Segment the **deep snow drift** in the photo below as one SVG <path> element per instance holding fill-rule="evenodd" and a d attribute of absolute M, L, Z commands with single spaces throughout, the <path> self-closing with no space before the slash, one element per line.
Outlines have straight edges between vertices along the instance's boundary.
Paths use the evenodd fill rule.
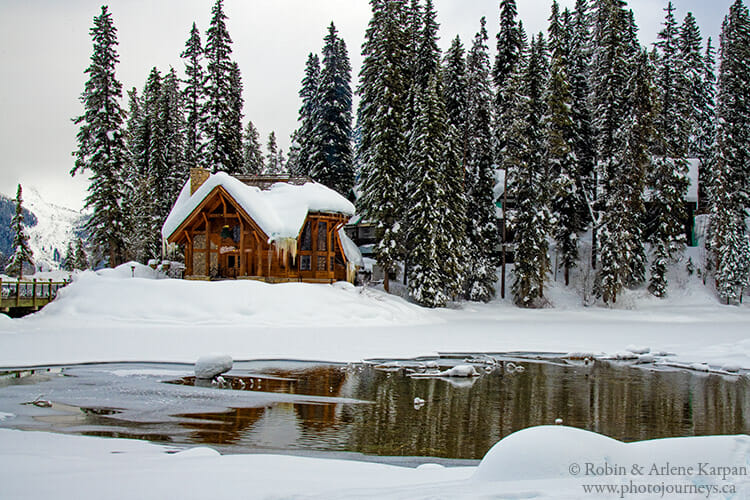
<path fill-rule="evenodd" d="M 518 351 L 621 355 L 633 356 L 628 347 L 644 355 L 667 354 L 659 359 L 687 366 L 708 363 L 709 369 L 750 368 L 750 306 L 723 306 L 696 276 L 685 279 L 665 300 L 655 299 L 644 290 L 627 292 L 616 310 L 600 306 L 584 307 L 574 292 L 553 281 L 547 293 L 556 308 L 524 311 L 501 299 L 488 304 L 462 303 L 452 309 L 428 310 L 376 289 L 355 287 L 346 283 L 330 285 L 291 283 L 274 285 L 252 281 L 201 282 L 163 279 L 147 266 L 135 265 L 135 278 L 130 263 L 116 269 L 82 273 L 49 305 L 37 313 L 14 321 L 0 314 L 0 367 L 100 361 L 172 361 L 192 363 L 206 353 L 223 352 L 235 359 L 302 359 L 349 362 L 370 358 L 398 358 L 441 353 L 514 352 Z"/>
<path fill-rule="evenodd" d="M 561 426 L 546 426 L 527 429 L 508 436 L 489 451 L 478 467 L 446 468 L 428 462 L 414 469 L 380 464 L 274 455 L 221 455 L 208 447 L 180 450 L 134 441 L 67 436 L 32 432 L 0 430 L 0 480 L 4 498 L 147 499 L 180 498 L 314 498 L 327 499 L 376 498 L 382 499 L 459 498 L 744 498 L 750 491 L 747 463 L 750 458 L 750 436 L 731 436 L 668 439 L 626 444 L 589 432 Z"/>

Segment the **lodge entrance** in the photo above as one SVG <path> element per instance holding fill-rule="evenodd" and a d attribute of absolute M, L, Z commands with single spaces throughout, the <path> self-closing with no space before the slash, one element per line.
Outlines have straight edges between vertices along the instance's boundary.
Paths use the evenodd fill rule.
<path fill-rule="evenodd" d="M 239 253 L 234 252 L 230 253 L 222 254 L 220 260 L 219 273 L 219 277 L 224 278 L 235 278 L 239 275 L 240 263 L 240 258 Z"/>

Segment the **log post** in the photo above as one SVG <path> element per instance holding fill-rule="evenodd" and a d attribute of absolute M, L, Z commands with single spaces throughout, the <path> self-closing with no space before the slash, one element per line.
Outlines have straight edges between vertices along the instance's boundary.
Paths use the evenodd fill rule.
<path fill-rule="evenodd" d="M 20 303 L 20 278 L 18 278 L 16 286 L 16 307 L 19 307 Z"/>
<path fill-rule="evenodd" d="M 34 278 L 32 288 L 32 304 L 34 308 L 37 308 L 37 280 L 38 279 Z"/>

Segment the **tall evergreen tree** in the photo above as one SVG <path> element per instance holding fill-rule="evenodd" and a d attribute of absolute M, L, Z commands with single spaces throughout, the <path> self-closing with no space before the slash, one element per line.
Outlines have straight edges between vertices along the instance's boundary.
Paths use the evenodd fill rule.
<path fill-rule="evenodd" d="M 740 0 L 736 0 L 722 26 L 719 76 L 718 80 L 716 157 L 713 163 L 712 202 L 710 229 L 711 241 L 710 247 L 716 266 L 716 289 L 721 299 L 731 304 L 740 303 L 743 288 L 748 286 L 750 270 L 750 251 L 745 220 L 750 202 L 750 152 L 746 146 L 750 141 L 750 91 L 747 84 L 750 74 L 750 18 L 747 7 Z"/>
<path fill-rule="evenodd" d="M 614 303 L 623 287 L 639 284 L 645 279 L 645 250 L 642 238 L 645 178 L 651 159 L 650 150 L 653 127 L 652 77 L 647 58 L 639 49 L 633 17 L 625 8 L 622 0 L 603 0 L 599 6 L 595 36 L 594 64 L 592 96 L 596 116 L 598 171 L 603 197 L 600 206 L 601 214 L 599 224 L 601 263 L 597 276 L 598 291 L 606 303 Z"/>
<path fill-rule="evenodd" d="M 122 85 L 115 77 L 115 67 L 118 61 L 116 31 L 107 7 L 103 6 L 100 15 L 94 18 L 94 25 L 90 32 L 94 43 L 91 64 L 86 71 L 89 77 L 81 97 L 85 113 L 72 121 L 80 127 L 77 137 L 78 148 L 73 154 L 76 163 L 70 174 L 91 171 L 91 182 L 85 206 L 93 212 L 87 224 L 90 239 L 99 257 L 113 267 L 119 265 L 123 260 L 126 223 L 122 203 L 124 196 L 123 170 L 126 160 L 126 149 L 123 131 L 124 113 L 119 102 L 122 97 Z"/>
<path fill-rule="evenodd" d="M 264 162 L 259 139 L 259 134 L 252 121 L 249 120 L 245 130 L 243 146 L 243 166 L 242 173 L 248 175 L 257 175 L 262 173 L 264 169 Z"/>
<path fill-rule="evenodd" d="M 701 115 L 706 105 L 707 96 L 703 81 L 705 71 L 702 50 L 702 38 L 695 18 L 692 13 L 688 13 L 679 29 L 678 41 L 679 57 L 682 63 L 683 72 L 680 77 L 683 89 L 682 101 L 683 105 L 682 111 L 686 124 L 688 137 L 687 154 L 688 158 L 698 158 L 701 153 Z"/>
<path fill-rule="evenodd" d="M 11 256 L 5 270 L 7 274 L 15 276 L 22 280 L 23 276 L 23 268 L 25 264 L 34 266 L 33 253 L 29 247 L 28 238 L 24 225 L 22 189 L 19 183 L 15 203 L 15 214 L 11 221 L 11 229 L 13 233 L 13 241 L 12 243 L 14 252 Z"/>
<path fill-rule="evenodd" d="M 310 174 L 313 179 L 347 196 L 354 186 L 354 170 L 352 146 L 352 111 L 351 68 L 345 43 L 338 35 L 335 26 L 331 22 L 323 50 L 323 60 L 318 91 L 317 109 L 314 116 L 312 155 L 310 159 Z"/>
<path fill-rule="evenodd" d="M 374 254 L 380 267 L 385 271 L 387 277 L 395 268 L 402 251 L 402 237 L 401 224 L 403 220 L 405 203 L 400 189 L 405 183 L 404 167 L 407 151 L 404 129 L 409 63 L 407 45 L 409 41 L 405 27 L 406 8 L 404 0 L 371 0 L 373 15 L 366 32 L 363 53 L 364 58 L 360 74 L 359 92 L 361 99 L 358 114 L 361 136 L 358 154 L 361 164 L 361 185 L 362 195 L 359 201 L 359 209 L 364 217 L 378 222 L 377 230 L 378 242 L 374 249 Z M 386 277 L 385 284 L 387 291 L 389 282 Z"/>
<path fill-rule="evenodd" d="M 283 173 L 282 166 L 279 161 L 279 149 L 277 143 L 275 132 L 272 131 L 269 135 L 267 145 L 267 150 L 264 173 L 266 175 L 278 175 Z"/>
<path fill-rule="evenodd" d="M 200 33 L 195 23 L 193 23 L 189 38 L 181 55 L 184 61 L 186 74 L 185 85 L 182 93 L 186 116 L 185 155 L 186 169 L 198 167 L 202 164 L 202 156 L 204 144 L 202 132 L 205 120 L 205 109 L 204 104 L 206 95 L 205 82 L 205 72 L 202 65 L 203 55 L 203 49 L 201 44 Z"/>
<path fill-rule="evenodd" d="M 429 307 L 442 307 L 448 302 L 449 296 L 445 288 L 446 280 L 443 274 L 442 263 L 451 253 L 452 236 L 448 225 L 443 223 L 443 216 L 447 210 L 447 203 L 445 186 L 447 121 L 443 102 L 439 95 L 437 77 L 433 75 L 432 80 L 419 96 L 419 110 L 410 141 L 409 165 L 413 176 L 413 191 L 411 195 L 411 207 L 407 216 L 409 227 L 408 233 L 410 250 L 409 289 L 411 297 L 420 304 Z"/>
<path fill-rule="evenodd" d="M 713 157 L 716 134 L 716 86 L 715 63 L 715 53 L 711 38 L 708 38 L 703 59 L 702 92 L 702 97 L 698 111 L 697 125 L 697 136 L 694 145 L 697 157 L 700 161 L 699 168 L 698 212 L 706 213 L 710 203 L 710 187 L 713 183 L 711 174 L 712 168 L 711 161 Z"/>
<path fill-rule="evenodd" d="M 515 256 L 514 280 L 512 288 L 515 303 L 524 307 L 535 307 L 543 297 L 544 286 L 550 266 L 548 251 L 548 238 L 552 219 L 549 206 L 550 184 L 550 172 L 547 166 L 544 121 L 547 114 L 546 89 L 549 69 L 546 61 L 545 44 L 541 34 L 532 41 L 530 52 L 523 79 L 523 95 L 519 117 L 525 117 L 515 122 L 514 135 L 523 137 L 522 141 L 523 149 L 515 152 L 513 194 L 518 203 L 513 215 L 513 225 L 516 245 Z M 553 162 L 555 167 L 562 166 Z"/>
<path fill-rule="evenodd" d="M 189 175 L 189 171 L 185 159 L 185 136 L 186 124 L 182 99 L 180 95 L 179 79 L 175 70 L 171 67 L 164 79 L 160 105 L 160 117 L 165 136 L 164 141 L 164 150 L 165 162 L 167 167 L 163 178 L 164 188 L 164 198 L 160 200 L 160 209 L 159 213 L 162 224 L 168 215 Z M 158 228 L 160 233 L 161 223 Z"/>
<path fill-rule="evenodd" d="M 583 216 L 586 212 L 586 202 L 579 179 L 577 159 L 575 155 L 576 131 L 572 115 L 573 103 L 573 96 L 570 89 L 568 67 L 564 50 L 560 48 L 552 59 L 547 97 L 548 114 L 546 120 L 548 161 L 554 181 L 551 193 L 552 197 L 551 204 L 557 219 L 553 231 L 566 285 L 570 283 L 570 270 L 577 265 L 579 251 L 578 235 L 585 227 Z"/>
<path fill-rule="evenodd" d="M 295 133 L 295 142 L 298 146 L 297 157 L 294 175 L 309 175 L 311 171 L 314 146 L 314 132 L 316 119 L 319 115 L 320 101 L 319 93 L 320 79 L 320 62 L 317 54 L 310 53 L 307 60 L 305 70 L 305 76 L 302 81 L 302 85 L 299 95 L 302 101 L 298 116 L 299 127 Z"/>
<path fill-rule="evenodd" d="M 204 117 L 203 134 L 206 141 L 205 149 L 207 166 L 215 172 L 222 171 L 237 173 L 241 167 L 241 88 L 240 73 L 236 64 L 230 59 L 232 41 L 227 29 L 225 21 L 227 17 L 224 13 L 222 0 L 216 0 L 212 12 L 212 19 L 206 36 L 205 57 L 207 64 L 206 91 L 206 100 L 204 104 Z"/>
<path fill-rule="evenodd" d="M 466 288 L 467 299 L 487 302 L 495 296 L 496 271 L 497 267 L 492 255 L 498 237 L 495 214 L 494 186 L 495 182 L 494 165 L 491 72 L 487 43 L 486 19 L 482 18 L 480 27 L 467 58 L 468 120 L 471 134 L 468 140 L 466 170 L 467 214 L 467 248 L 468 270 Z"/>
<path fill-rule="evenodd" d="M 680 41 L 673 6 L 670 1 L 665 9 L 667 13 L 663 29 L 656 44 L 658 60 L 656 89 L 659 102 L 658 112 L 655 117 L 655 131 L 657 140 L 653 140 L 653 151 L 656 157 L 648 179 L 651 190 L 651 201 L 649 213 L 649 240 L 652 245 L 653 256 L 649 289 L 655 296 L 665 297 L 668 285 L 666 277 L 667 267 L 684 248 L 686 242 L 684 234 L 685 205 L 688 186 L 688 166 L 687 157 L 691 133 L 692 101 L 688 104 L 688 99 L 696 98 L 689 78 L 690 74 L 683 56 L 685 52 L 680 50 Z"/>

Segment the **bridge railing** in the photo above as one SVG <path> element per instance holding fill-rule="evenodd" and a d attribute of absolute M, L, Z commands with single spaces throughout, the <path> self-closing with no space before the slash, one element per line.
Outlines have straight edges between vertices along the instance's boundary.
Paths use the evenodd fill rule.
<path fill-rule="evenodd" d="M 57 296 L 58 291 L 69 284 L 71 280 L 55 281 L 51 279 L 47 280 L 34 279 L 32 280 L 2 280 L 0 277 L 0 305 L 3 307 L 36 307 L 47 304 Z"/>

